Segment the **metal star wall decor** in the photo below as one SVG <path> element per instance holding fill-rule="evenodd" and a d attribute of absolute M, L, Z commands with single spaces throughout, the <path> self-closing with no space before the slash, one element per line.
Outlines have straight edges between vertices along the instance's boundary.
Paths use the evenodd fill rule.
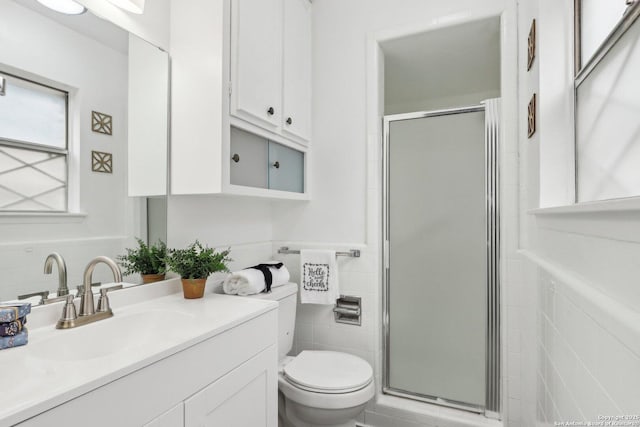
<path fill-rule="evenodd" d="M 536 52 L 536 20 L 533 18 L 528 38 L 528 51 L 527 72 L 531 69 L 535 58 Z"/>
<path fill-rule="evenodd" d="M 95 132 L 104 134 L 108 135 L 112 135 L 112 116 L 100 112 L 92 111 L 92 130 Z"/>
<path fill-rule="evenodd" d="M 534 93 L 528 105 L 528 138 L 530 138 L 535 134 L 536 130 L 536 94 Z"/>
<path fill-rule="evenodd" d="M 107 173 L 113 173 L 113 160 L 112 153 L 101 152 L 97 151 L 92 151 L 92 171 L 96 172 Z"/>

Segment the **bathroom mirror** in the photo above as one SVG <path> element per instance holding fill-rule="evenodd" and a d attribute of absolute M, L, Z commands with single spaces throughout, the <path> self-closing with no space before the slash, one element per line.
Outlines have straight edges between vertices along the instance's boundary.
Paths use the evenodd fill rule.
<path fill-rule="evenodd" d="M 48 276 L 43 273 L 47 254 L 58 251 L 66 261 L 69 290 L 81 285 L 84 268 L 93 257 L 103 255 L 114 258 L 135 245 L 135 236 L 151 242 L 166 238 L 166 188 L 167 178 L 169 59 L 167 53 L 87 11 L 79 15 L 66 15 L 47 9 L 35 0 L 0 0 L 0 79 L 2 86 L 0 97 L 0 255 L 0 301 L 12 300 L 21 295 L 58 289 L 58 274 L 56 266 Z M 101 266 L 95 270 L 93 282 L 113 282 L 111 271 Z M 126 282 L 139 283 L 139 277 L 124 277 Z"/>

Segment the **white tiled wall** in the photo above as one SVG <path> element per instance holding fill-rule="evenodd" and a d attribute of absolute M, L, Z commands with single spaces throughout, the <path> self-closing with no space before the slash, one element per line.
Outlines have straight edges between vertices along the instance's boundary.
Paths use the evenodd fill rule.
<path fill-rule="evenodd" d="M 14 299 L 17 295 L 47 290 L 56 291 L 58 287 L 58 273 L 55 265 L 51 275 L 43 274 L 44 263 L 47 256 L 54 251 L 61 254 L 65 260 L 67 266 L 68 284 L 70 290 L 82 284 L 84 268 L 93 257 L 103 255 L 113 258 L 124 253 L 124 248 L 132 245 L 130 239 L 123 237 L 101 238 L 41 241 L 35 241 L 23 243 L 12 243 L 0 245 L 0 271 L 2 271 L 2 285 L 0 289 L 0 300 Z M 94 282 L 113 282 L 112 272 L 106 268 L 97 268 L 93 276 Z"/>
<path fill-rule="evenodd" d="M 637 308 L 638 294 L 635 284 L 639 270 L 637 257 L 640 252 L 637 211 L 621 212 L 604 209 L 593 214 L 576 213 L 575 207 L 564 213 L 530 212 L 540 206 L 571 204 L 572 182 L 561 177 L 572 172 L 573 166 L 564 160 L 561 151 L 572 146 L 572 126 L 565 107 L 573 103 L 573 92 L 565 90 L 565 84 L 573 85 L 567 63 L 572 56 L 565 51 L 572 43 L 572 1 L 544 2 L 521 0 L 519 4 L 521 45 L 532 19 L 537 18 L 539 38 L 537 56 L 530 72 L 523 71 L 523 56 L 520 60 L 520 122 L 526 123 L 526 103 L 534 92 L 540 97 L 538 131 L 531 139 L 521 132 L 520 192 L 521 210 L 521 241 L 526 257 L 523 264 L 520 323 L 521 418 L 523 425 L 553 425 L 558 422 L 598 422 L 598 416 L 634 415 L 640 413 L 640 390 L 637 385 L 640 377 L 640 313 Z"/>
<path fill-rule="evenodd" d="M 362 324 L 359 326 L 335 323 L 332 305 L 298 304 L 296 318 L 293 353 L 297 354 L 303 350 L 330 350 L 341 351 L 357 355 L 368 361 L 372 366 L 376 366 L 377 335 L 380 330 L 379 325 L 378 277 L 375 264 L 369 259 L 377 255 L 360 245 L 348 247 L 343 244 L 318 243 L 312 244 L 304 244 L 289 242 L 278 242 L 274 244 L 274 254 L 280 246 L 288 246 L 292 249 L 301 249 L 327 248 L 343 251 L 358 249 L 362 250 L 360 258 L 338 257 L 340 294 L 360 297 L 362 306 Z M 300 284 L 300 255 L 289 255 L 274 255 L 277 259 L 282 260 L 290 271 L 292 281 Z"/>
<path fill-rule="evenodd" d="M 640 415 L 640 356 L 639 335 L 630 340 L 620 332 L 627 327 L 620 322 L 629 321 L 640 322 L 640 315 L 603 295 L 587 295 L 594 290 L 582 278 L 567 276 L 566 272 L 558 272 L 557 267 L 538 267 L 536 276 L 539 304 L 537 314 L 537 350 L 538 354 L 537 379 L 537 422 L 551 425 L 558 421 L 598 422 L 602 416 Z M 636 425 L 640 424 L 640 419 L 635 419 Z"/>

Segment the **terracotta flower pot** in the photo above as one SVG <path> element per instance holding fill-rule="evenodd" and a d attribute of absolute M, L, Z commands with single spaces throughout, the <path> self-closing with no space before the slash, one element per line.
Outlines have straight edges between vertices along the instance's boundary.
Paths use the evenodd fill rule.
<path fill-rule="evenodd" d="M 182 279 L 183 294 L 185 299 L 193 299 L 202 298 L 204 294 L 206 279 Z"/>
<path fill-rule="evenodd" d="M 143 282 L 143 284 L 146 284 L 160 281 L 165 280 L 165 274 L 143 274 L 141 275 Z"/>

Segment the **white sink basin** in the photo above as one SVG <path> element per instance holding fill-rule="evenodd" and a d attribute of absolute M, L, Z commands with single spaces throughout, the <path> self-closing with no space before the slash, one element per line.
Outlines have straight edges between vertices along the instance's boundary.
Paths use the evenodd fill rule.
<path fill-rule="evenodd" d="M 110 356 L 137 348 L 152 346 L 159 336 L 175 337 L 185 330 L 194 316 L 188 313 L 180 311 L 168 311 L 150 310 L 141 312 L 115 313 L 113 317 L 83 326 L 65 330 L 57 330 L 45 339 L 36 341 L 29 344 L 30 355 L 35 358 L 59 361 L 72 361 L 96 359 Z"/>

